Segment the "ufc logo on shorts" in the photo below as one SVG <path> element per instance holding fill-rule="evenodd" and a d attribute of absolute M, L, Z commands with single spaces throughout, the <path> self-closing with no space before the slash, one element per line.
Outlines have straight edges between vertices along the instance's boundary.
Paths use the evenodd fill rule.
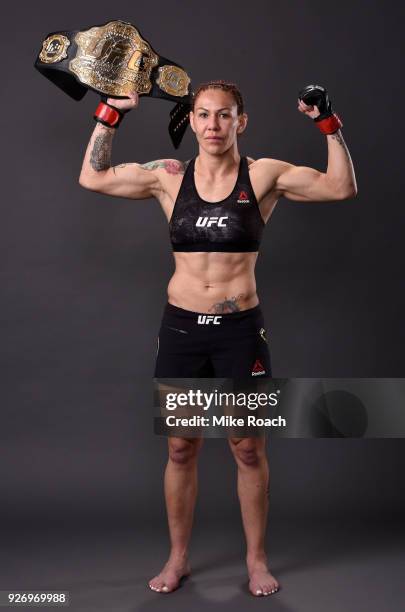
<path fill-rule="evenodd" d="M 199 217 L 196 223 L 197 228 L 198 227 L 211 227 L 212 225 L 216 225 L 219 227 L 226 227 L 226 223 L 223 222 L 229 218 L 227 217 Z"/>
<path fill-rule="evenodd" d="M 221 320 L 222 316 L 207 315 L 199 315 L 198 318 L 198 324 L 211 324 L 219 325 Z"/>

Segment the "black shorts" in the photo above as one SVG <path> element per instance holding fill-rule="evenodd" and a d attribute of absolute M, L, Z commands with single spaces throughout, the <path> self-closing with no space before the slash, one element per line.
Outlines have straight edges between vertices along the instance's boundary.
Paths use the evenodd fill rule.
<path fill-rule="evenodd" d="M 207 377 L 236 378 L 271 377 L 270 354 L 262 312 L 259 305 L 250 309 L 233 313 L 218 315 L 203 314 L 185 310 L 168 303 L 165 309 L 159 334 L 157 358 L 154 377 L 159 378 L 178 378 Z"/>

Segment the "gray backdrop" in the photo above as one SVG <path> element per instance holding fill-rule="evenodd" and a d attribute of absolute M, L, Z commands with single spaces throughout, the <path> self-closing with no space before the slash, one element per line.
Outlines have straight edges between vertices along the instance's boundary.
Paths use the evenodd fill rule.
<path fill-rule="evenodd" d="M 218 78 L 236 81 L 244 94 L 250 124 L 240 143 L 241 153 L 257 157 L 268 156 L 325 170 L 327 159 L 326 142 L 309 120 L 296 110 L 297 91 L 311 81 L 325 85 L 344 124 L 343 133 L 355 165 L 359 193 L 357 199 L 335 203 L 297 203 L 281 199 L 266 230 L 257 268 L 258 291 L 270 333 L 273 371 L 275 377 L 404 377 L 403 274 L 403 157 L 400 133 L 403 93 L 400 60 L 400 10 L 394 2 L 352 1 L 329 4 L 320 1 L 254 2 L 128 2 L 57 3 L 46 0 L 23 7 L 15 2 L 3 10 L 2 180 L 1 265 L 1 510 L 4 526 L 13 520 L 21 524 L 81 521 L 150 521 L 155 525 L 165 525 L 161 478 L 166 450 L 164 440 L 153 436 L 151 384 L 158 328 L 173 264 L 165 219 L 156 201 L 132 201 L 93 194 L 77 185 L 81 162 L 94 125 L 92 115 L 98 98 L 90 92 L 81 103 L 74 102 L 32 68 L 42 40 L 48 32 L 87 26 L 118 18 L 136 23 L 159 53 L 184 65 L 195 82 Z M 269 450 L 272 473 L 272 517 L 397 516 L 405 509 L 403 489 L 404 444 L 394 440 L 275 440 Z M 191 158 L 197 151 L 190 131 L 178 153 L 173 150 L 166 130 L 171 103 L 142 98 L 140 108 L 126 117 L 114 140 L 113 163 L 170 157 Z M 208 440 L 202 461 L 198 516 L 239 521 L 231 457 L 222 440 Z"/>

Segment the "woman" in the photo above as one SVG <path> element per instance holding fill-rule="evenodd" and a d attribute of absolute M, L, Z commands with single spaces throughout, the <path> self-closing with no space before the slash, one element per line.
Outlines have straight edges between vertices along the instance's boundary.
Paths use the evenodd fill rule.
<path fill-rule="evenodd" d="M 254 270 L 263 229 L 281 196 L 300 201 L 321 201 L 342 200 L 356 195 L 356 183 L 352 163 L 337 122 L 329 119 L 327 140 L 328 148 L 328 168 L 326 173 L 272 159 L 242 158 L 238 150 L 238 137 L 246 128 L 248 119 L 239 89 L 234 85 L 220 80 L 201 85 L 194 93 L 190 124 L 199 146 L 197 157 L 189 162 L 161 160 L 143 164 L 132 163 L 111 167 L 111 150 L 114 128 L 109 126 L 122 120 L 122 112 L 137 107 L 140 100 L 135 92 L 126 100 L 108 99 L 104 124 L 98 122 L 88 145 L 79 181 L 83 187 L 106 194 L 135 199 L 157 198 L 168 220 L 176 267 L 168 287 L 168 299 L 159 336 L 159 345 L 155 377 L 212 377 L 243 378 L 255 376 L 271 376 L 268 342 L 256 288 Z M 265 530 L 268 507 L 269 474 L 264 437 L 230 438 L 229 443 L 238 467 L 238 491 L 247 546 L 247 566 L 251 594 L 258 596 L 277 592 L 279 584 L 268 568 L 265 550 Z M 165 491 L 171 542 L 170 556 L 162 571 L 148 583 L 152 590 L 166 593 L 177 589 L 182 577 L 189 574 L 188 551 L 197 487 L 197 455 L 202 443 L 201 438 L 192 439 L 168 437 L 169 458 L 165 474 Z M 319 118 L 320 110 L 298 99 L 298 110 L 313 119 Z"/>

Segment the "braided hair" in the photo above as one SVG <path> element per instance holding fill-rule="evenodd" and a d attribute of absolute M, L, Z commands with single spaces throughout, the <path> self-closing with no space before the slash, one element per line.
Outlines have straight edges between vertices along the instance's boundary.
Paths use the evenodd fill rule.
<path fill-rule="evenodd" d="M 194 113 L 194 106 L 199 94 L 204 91 L 211 89 L 219 89 L 223 91 L 231 93 L 237 105 L 237 111 L 238 115 L 243 114 L 244 110 L 244 105 L 241 93 L 237 85 L 233 83 L 222 80 L 215 80 L 200 84 L 193 92 L 191 101 L 192 109 Z"/>

